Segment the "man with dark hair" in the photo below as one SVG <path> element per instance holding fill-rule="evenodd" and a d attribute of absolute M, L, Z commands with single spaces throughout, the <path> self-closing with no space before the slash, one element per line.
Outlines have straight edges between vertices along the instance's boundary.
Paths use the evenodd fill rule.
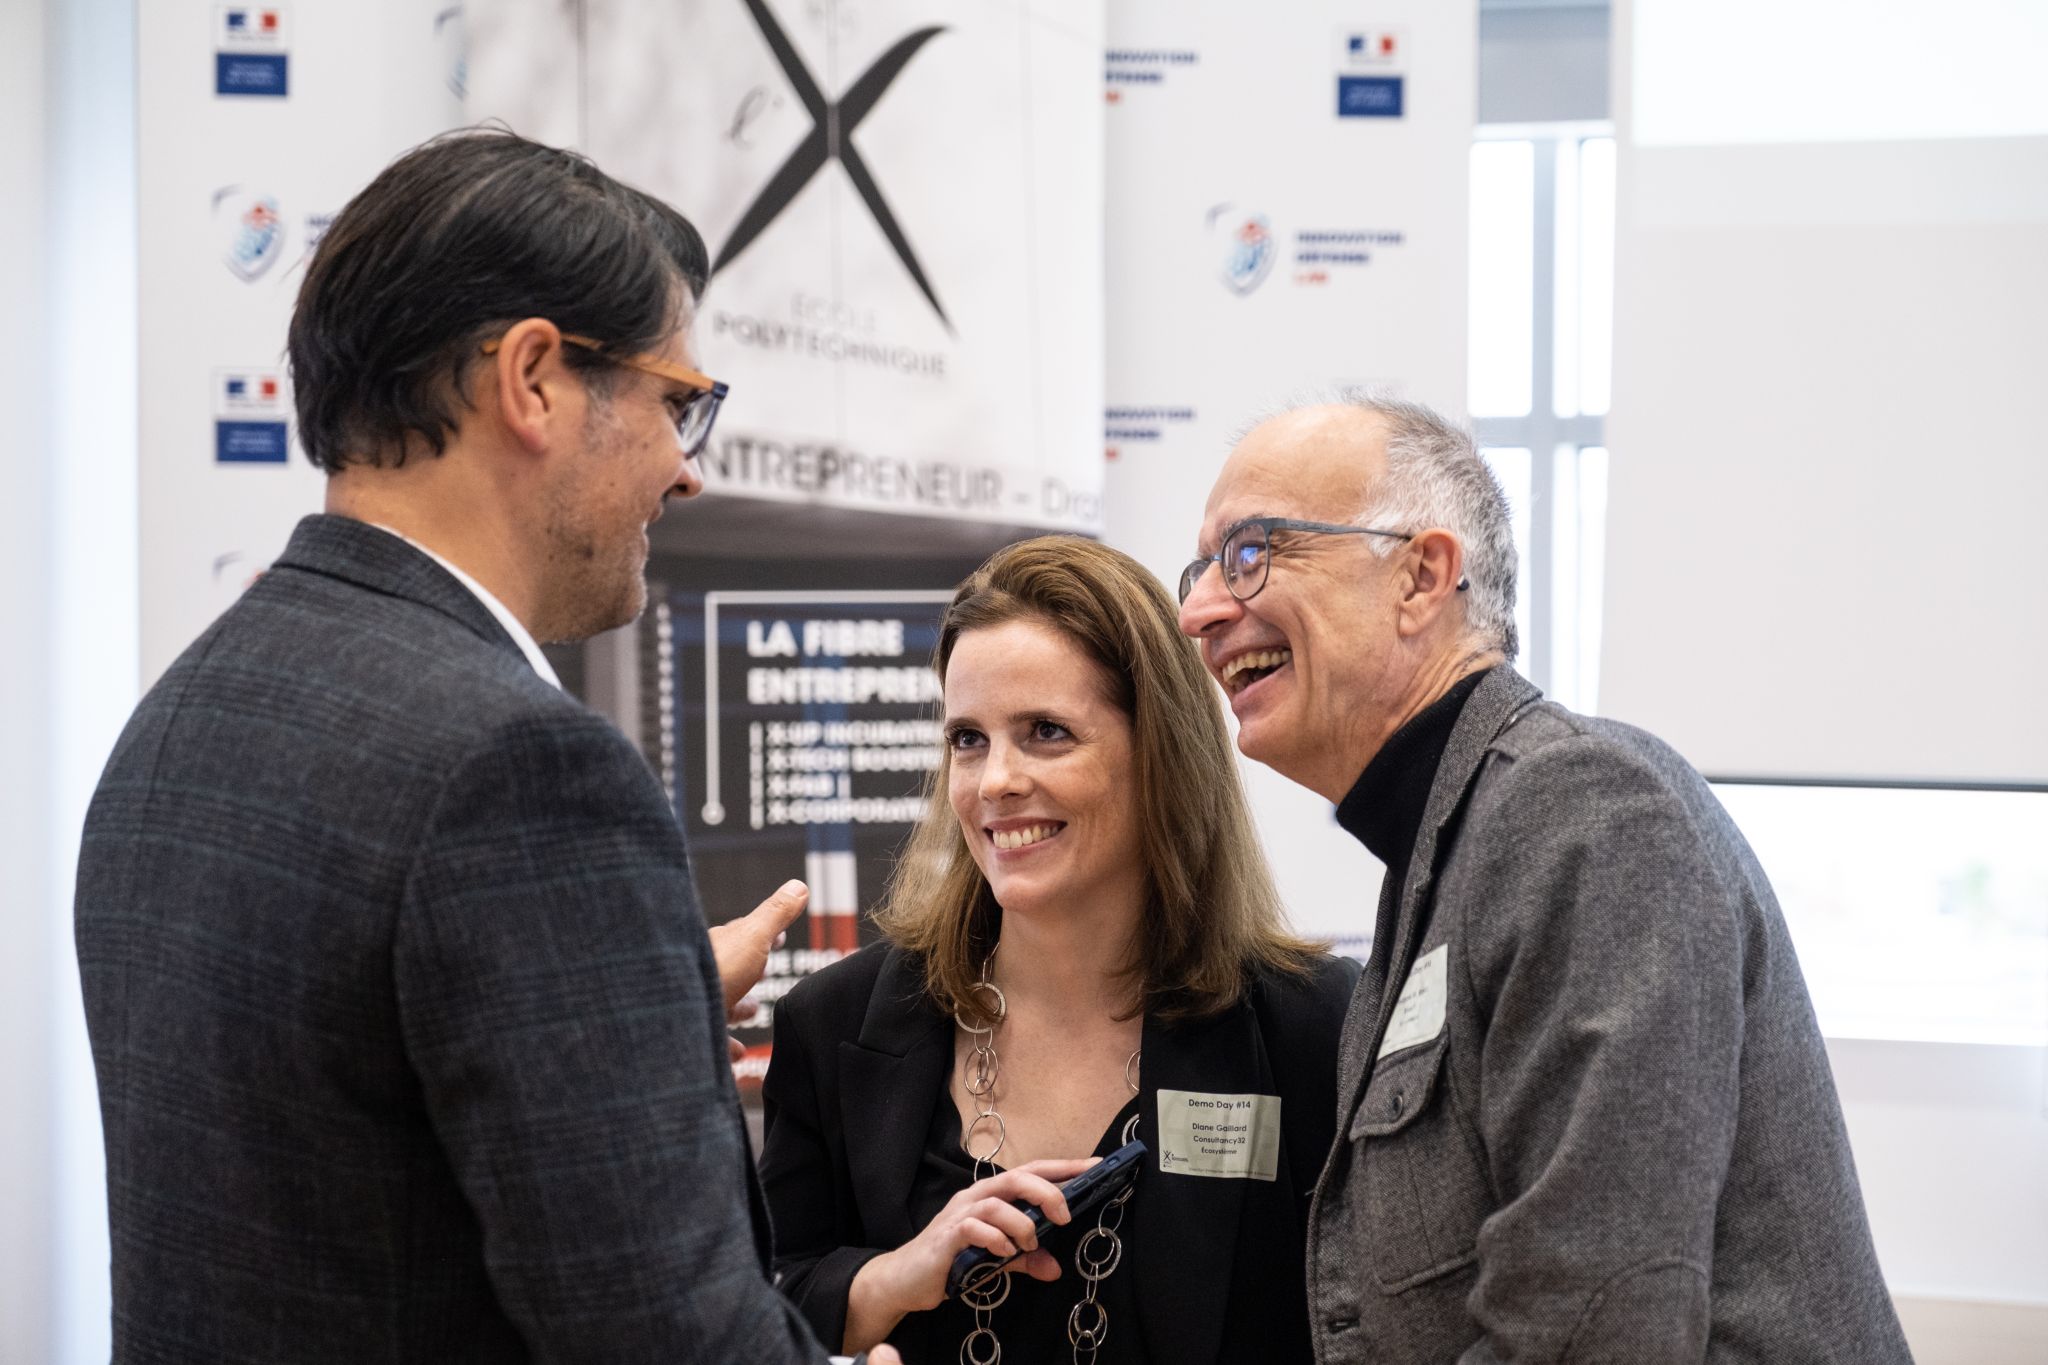
<path fill-rule="evenodd" d="M 696 902 L 682 837 L 658 781 L 620 732 L 561 691 L 535 640 L 575 640 L 632 620 L 644 606 L 647 529 L 668 499 L 701 490 L 696 459 L 725 389 L 696 370 L 689 329 L 706 273 L 704 244 L 682 217 L 569 153 L 487 131 L 442 137 L 396 161 L 341 212 L 307 270 L 289 335 L 303 446 L 329 476 L 326 515 L 306 517 L 275 564 L 147 693 L 114 750 L 86 820 L 76 899 L 77 941 L 107 1140 L 116 1358 L 162 1362 L 819 1361 L 825 1354 L 766 1280 L 767 1230 L 727 1059 L 723 1020 L 804 898 L 797 882 L 711 943 Z"/>
<path fill-rule="evenodd" d="M 1464 432 L 1418 404 L 1347 394 L 1264 421 L 1236 446 L 1209 496 L 1196 557 L 1183 573 L 1181 623 L 1231 702 L 1242 752 L 1335 802 L 1337 820 L 1387 866 L 1371 948 L 1340 1042 L 1338 1137 L 1308 1214 L 1309 1303 L 1314 1351 L 1320 1363 L 1568 1361 L 1639 1365 L 1745 1361 L 1904 1365 L 1909 1355 L 1876 1259 L 1829 1064 L 1786 926 L 1763 871 L 1700 775 L 1652 735 L 1551 704 L 1513 670 L 1516 551 L 1502 491 Z"/>

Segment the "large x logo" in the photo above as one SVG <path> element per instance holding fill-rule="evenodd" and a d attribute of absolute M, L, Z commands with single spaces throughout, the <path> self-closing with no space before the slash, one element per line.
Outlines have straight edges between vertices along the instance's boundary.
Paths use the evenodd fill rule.
<path fill-rule="evenodd" d="M 922 44 L 943 31 L 942 27 L 921 28 L 896 42 L 835 103 L 827 102 L 763 0 L 745 1 L 789 82 L 813 119 L 812 127 L 741 218 L 711 268 L 714 276 L 744 251 L 787 206 L 829 160 L 838 160 L 907 271 L 950 332 L 950 324 L 910 245 L 850 136 Z"/>

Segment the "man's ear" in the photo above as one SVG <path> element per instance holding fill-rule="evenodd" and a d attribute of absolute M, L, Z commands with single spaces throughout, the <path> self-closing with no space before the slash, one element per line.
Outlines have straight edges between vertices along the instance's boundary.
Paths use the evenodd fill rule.
<path fill-rule="evenodd" d="M 1419 532 L 1409 543 L 1404 556 L 1397 627 L 1404 639 L 1420 635 L 1453 605 L 1453 601 L 1466 587 L 1462 547 L 1454 533 L 1440 527 Z"/>
<path fill-rule="evenodd" d="M 492 349 L 495 391 L 480 395 L 481 400 L 494 406 L 493 416 L 521 446 L 538 455 L 553 443 L 560 427 L 570 416 L 568 410 L 580 392 L 566 361 L 561 333 L 554 323 L 542 318 L 527 318 L 513 325 Z"/>

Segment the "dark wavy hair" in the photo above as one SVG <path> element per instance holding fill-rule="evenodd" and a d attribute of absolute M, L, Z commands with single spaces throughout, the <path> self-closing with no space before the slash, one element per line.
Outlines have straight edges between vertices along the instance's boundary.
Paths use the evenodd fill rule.
<path fill-rule="evenodd" d="M 943 682 L 955 646 L 964 634 L 1018 620 L 1040 621 L 1057 630 L 1106 672 L 1116 705 L 1131 722 L 1134 751 L 1127 796 L 1138 815 L 1139 857 L 1146 871 L 1146 898 L 1133 960 L 1124 966 L 1145 1012 L 1166 1019 L 1212 1015 L 1237 1003 L 1258 967 L 1299 974 L 1322 947 L 1290 934 L 1248 811 L 1218 694 L 1190 641 L 1179 632 L 1176 607 L 1157 580 L 1132 557 L 1100 543 L 1073 536 L 1045 536 L 1001 549 L 959 587 L 943 618 L 934 664 Z M 877 924 L 891 941 L 922 958 L 927 992 L 941 1009 L 977 1027 L 989 1024 L 986 997 L 972 988 L 999 935 L 1000 911 L 947 799 L 951 754 L 946 748 L 932 782 L 927 811 L 902 854 Z"/>
<path fill-rule="evenodd" d="M 697 230 L 673 208 L 604 174 L 586 158 L 497 129 L 479 128 L 439 136 L 396 159 L 341 211 L 315 251 L 299 292 L 288 334 L 300 442 L 313 462 L 331 474 L 350 464 L 402 463 L 410 446 L 441 454 L 468 401 L 466 379 L 483 343 L 520 319 L 539 316 L 621 354 L 659 348 L 701 292 L 708 276 L 708 254 Z M 604 355 L 572 347 L 562 352 L 603 398 L 618 370 Z"/>

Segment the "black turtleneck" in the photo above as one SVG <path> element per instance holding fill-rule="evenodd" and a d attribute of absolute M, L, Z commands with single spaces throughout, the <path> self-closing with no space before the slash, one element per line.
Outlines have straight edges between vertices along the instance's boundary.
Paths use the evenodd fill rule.
<path fill-rule="evenodd" d="M 1461 710 L 1490 669 L 1466 675 L 1389 737 L 1337 808 L 1337 821 L 1387 866 L 1387 878 L 1396 889 L 1404 883 L 1434 778 Z"/>

